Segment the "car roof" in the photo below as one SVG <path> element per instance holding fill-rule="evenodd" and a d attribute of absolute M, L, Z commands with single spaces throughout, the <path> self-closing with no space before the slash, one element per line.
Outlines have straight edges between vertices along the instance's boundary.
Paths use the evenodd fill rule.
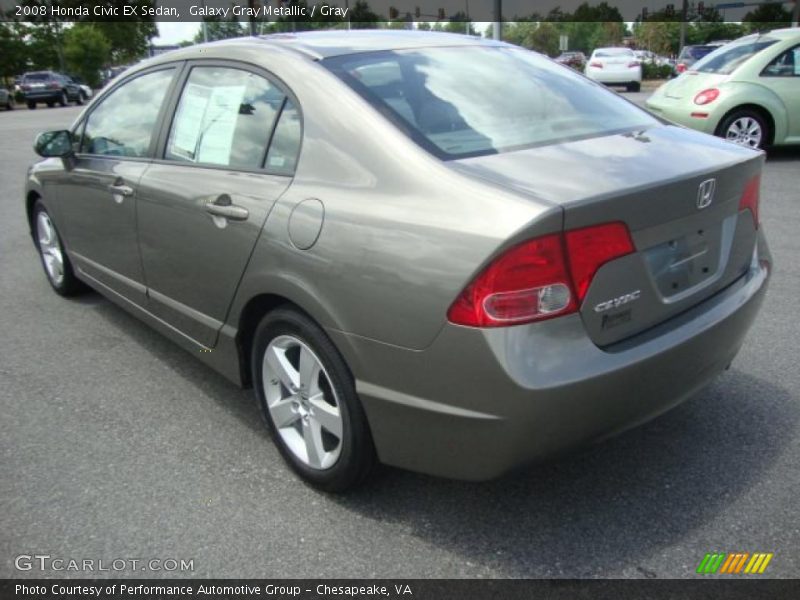
<path fill-rule="evenodd" d="M 404 30 L 335 30 L 274 34 L 248 38 L 235 38 L 214 44 L 235 43 L 245 43 L 269 45 L 293 50 L 315 59 L 365 52 L 408 49 L 426 47 L 479 46 L 507 46 L 504 43 L 461 34 Z"/>
<path fill-rule="evenodd" d="M 800 38 L 800 28 L 784 28 L 772 30 L 764 33 L 765 35 L 769 35 L 783 39 L 788 38 L 796 37 Z"/>

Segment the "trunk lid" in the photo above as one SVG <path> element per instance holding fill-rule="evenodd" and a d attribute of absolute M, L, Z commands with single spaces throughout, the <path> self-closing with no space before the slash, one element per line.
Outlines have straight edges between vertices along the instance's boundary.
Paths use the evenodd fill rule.
<path fill-rule="evenodd" d="M 600 266 L 579 309 L 590 338 L 599 346 L 607 346 L 648 329 L 684 311 L 734 282 L 748 270 L 756 240 L 756 228 L 749 212 L 737 210 L 746 184 L 762 170 L 763 154 L 702 134 L 669 125 L 636 132 L 602 137 L 456 161 L 450 164 L 460 171 L 561 206 L 566 230 L 615 221 L 624 221 L 631 233 L 636 252 Z M 699 209 L 710 196 L 711 203 Z"/>
<path fill-rule="evenodd" d="M 682 74 L 677 78 L 665 84 L 663 91 L 665 96 L 672 99 L 693 98 L 700 92 L 706 89 L 717 86 L 727 80 L 729 76 L 725 75 L 698 72 L 690 70 Z"/>

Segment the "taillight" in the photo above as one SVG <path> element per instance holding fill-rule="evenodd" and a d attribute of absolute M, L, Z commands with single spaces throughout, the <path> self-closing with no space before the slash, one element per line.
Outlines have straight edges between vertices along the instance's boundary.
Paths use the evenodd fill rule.
<path fill-rule="evenodd" d="M 712 102 L 717 99 L 720 93 L 718 89 L 714 88 L 710 88 L 702 91 L 697 94 L 694 99 L 694 103 L 698 105 L 703 105 L 708 104 Z"/>
<path fill-rule="evenodd" d="M 600 62 L 594 61 L 590 63 L 590 66 L 596 68 L 603 68 L 603 64 Z"/>
<path fill-rule="evenodd" d="M 542 319 L 574 311 L 576 307 L 564 256 L 563 240 L 561 234 L 552 234 L 523 243 L 508 250 L 484 269 L 472 283 L 464 289 L 448 311 L 448 319 L 455 324 L 479 327 L 493 327 Z"/>
<path fill-rule="evenodd" d="M 760 174 L 753 177 L 747 182 L 739 203 L 739 211 L 749 209 L 752 215 L 756 229 L 759 225 L 759 210 L 760 188 Z"/>
<path fill-rule="evenodd" d="M 628 65 L 628 68 L 632 68 L 639 67 L 640 65 L 640 63 L 635 61 L 634 62 L 630 62 Z"/>
<path fill-rule="evenodd" d="M 627 227 L 622 223 L 610 223 L 541 237 L 513 247 L 492 262 L 463 290 L 448 311 L 448 319 L 455 324 L 477 327 L 496 327 L 542 320 L 575 312 L 584 296 L 597 269 L 606 262 L 634 251 Z"/>
<path fill-rule="evenodd" d="M 683 63 L 679 63 L 676 65 L 676 69 L 678 73 L 682 73 L 686 71 L 686 65 Z"/>
<path fill-rule="evenodd" d="M 597 270 L 604 264 L 616 258 L 632 253 L 634 248 L 627 226 L 620 221 L 568 231 L 565 236 L 570 269 L 579 301 L 582 301 Z"/>

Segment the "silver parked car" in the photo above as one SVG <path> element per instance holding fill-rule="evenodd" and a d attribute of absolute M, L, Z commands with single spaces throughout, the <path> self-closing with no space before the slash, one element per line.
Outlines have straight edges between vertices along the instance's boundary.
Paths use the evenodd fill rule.
<path fill-rule="evenodd" d="M 14 103 L 13 92 L 10 91 L 3 87 L 0 87 L 0 108 L 7 110 L 14 110 Z"/>
<path fill-rule="evenodd" d="M 730 365 L 758 311 L 767 287 L 770 257 L 757 214 L 763 154 L 660 121 L 617 95 L 542 56 L 510 45 L 458 35 L 384 31 L 311 33 L 234 40 L 178 50 L 135 66 L 97 96 L 69 130 L 44 133 L 35 144 L 42 159 L 29 170 L 25 203 L 31 230 L 52 288 L 67 296 L 87 284 L 157 329 L 240 386 L 252 385 L 280 451 L 299 475 L 325 490 L 343 490 L 362 481 L 376 461 L 448 477 L 481 480 L 574 445 L 601 439 L 658 415 L 692 395 Z"/>

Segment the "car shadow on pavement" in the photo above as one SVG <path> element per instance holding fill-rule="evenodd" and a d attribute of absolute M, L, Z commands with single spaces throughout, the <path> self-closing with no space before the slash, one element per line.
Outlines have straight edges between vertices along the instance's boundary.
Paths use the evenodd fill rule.
<path fill-rule="evenodd" d="M 770 148 L 767 152 L 767 161 L 772 162 L 784 162 L 797 161 L 800 157 L 800 145 L 793 146 L 786 146 Z"/>
<path fill-rule="evenodd" d="M 789 392 L 733 367 L 689 401 L 649 423 L 571 455 L 530 466 L 501 479 L 482 483 L 458 482 L 387 468 L 355 492 L 338 496 L 318 495 L 363 518 L 395 524 L 427 543 L 509 577 L 594 577 L 627 570 L 625 575 L 645 577 L 673 577 L 683 575 L 684 565 L 667 565 L 661 574 L 640 565 L 722 514 L 741 494 L 758 489 L 763 477 L 793 439 L 798 417 Z M 260 436 L 267 445 L 270 441 L 251 391 L 239 389 L 179 347 L 108 301 L 101 300 L 94 307 L 100 317 L 112 324 Z M 85 297 L 81 303 L 95 304 Z"/>
<path fill-rule="evenodd" d="M 69 300 L 93 307 L 99 317 L 103 318 L 113 326 L 123 331 L 126 337 L 156 356 L 160 362 L 166 364 L 185 381 L 189 382 L 205 395 L 212 399 L 227 412 L 237 418 L 249 428 L 264 437 L 266 443 L 270 443 L 270 438 L 262 420 L 260 411 L 250 389 L 243 390 L 203 363 L 189 352 L 96 292 L 92 291 Z"/>
<path fill-rule="evenodd" d="M 694 398 L 648 424 L 573 455 L 536 465 L 497 481 L 477 484 L 443 480 L 391 469 L 361 492 L 336 499 L 341 505 L 369 519 L 396 521 L 424 540 L 464 557 L 465 561 L 490 567 L 511 577 L 592 577 L 628 569 L 625 574 L 636 577 L 676 577 L 683 565 L 665 565 L 665 573 L 654 573 L 638 565 L 664 548 L 681 540 L 689 532 L 714 519 L 741 494 L 754 489 L 793 437 L 796 418 L 789 393 L 762 380 L 733 369 Z"/>

